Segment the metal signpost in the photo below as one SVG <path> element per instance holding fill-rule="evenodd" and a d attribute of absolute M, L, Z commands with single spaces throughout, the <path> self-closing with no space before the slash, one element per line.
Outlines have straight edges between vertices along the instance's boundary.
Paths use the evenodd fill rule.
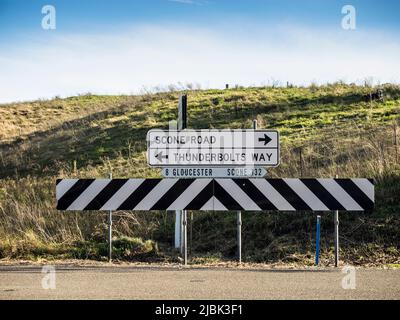
<path fill-rule="evenodd" d="M 319 265 L 319 261 L 320 247 L 320 230 L 321 216 L 317 216 L 316 236 L 316 248 L 315 265 L 317 266 Z"/>
<path fill-rule="evenodd" d="M 180 219 L 181 225 L 180 227 L 181 231 L 181 254 L 183 257 L 185 267 L 187 264 L 187 212 L 188 211 L 184 210 L 179 212 L 181 217 Z M 178 130 L 182 131 L 186 129 L 187 127 L 187 118 L 188 120 L 187 113 L 187 95 L 181 95 L 180 98 L 178 112 Z"/>
<path fill-rule="evenodd" d="M 175 248 L 179 248 L 182 255 L 184 255 L 184 243 L 186 219 L 184 219 L 185 213 L 184 211 L 179 210 L 175 212 Z M 179 99 L 178 110 L 178 118 L 177 129 L 180 131 L 187 129 L 187 95 L 181 95 Z M 184 257 L 185 266 L 187 262 Z"/>
<path fill-rule="evenodd" d="M 242 261 L 242 234 L 241 230 L 242 228 L 242 224 L 241 211 L 238 211 L 237 214 L 237 258 L 239 263 L 243 262 Z"/>
<path fill-rule="evenodd" d="M 335 232 L 334 230 L 335 246 L 335 267 L 338 267 L 339 263 L 339 212 L 337 209 L 334 213 L 334 226 Z"/>
<path fill-rule="evenodd" d="M 334 238 L 335 256 L 335 267 L 338 267 L 339 263 L 339 212 L 340 211 L 336 210 L 334 212 Z M 336 178 L 338 178 L 338 175 L 336 175 Z"/>
<path fill-rule="evenodd" d="M 237 254 L 238 262 L 241 263 L 242 261 L 242 215 L 241 211 L 238 211 L 237 214 Z M 253 120 L 253 130 L 257 130 L 258 128 L 258 124 L 257 120 Z M 263 170 L 263 177 L 267 174 L 266 170 L 262 168 L 254 168 L 254 170 Z M 279 143 L 278 146 L 279 148 Z"/>

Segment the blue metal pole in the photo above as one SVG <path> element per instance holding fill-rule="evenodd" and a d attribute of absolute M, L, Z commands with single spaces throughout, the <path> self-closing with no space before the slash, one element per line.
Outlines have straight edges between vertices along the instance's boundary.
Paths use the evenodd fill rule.
<path fill-rule="evenodd" d="M 316 252 L 315 263 L 317 267 L 319 264 L 320 245 L 320 230 L 321 216 L 317 216 L 317 220 L 316 237 Z"/>

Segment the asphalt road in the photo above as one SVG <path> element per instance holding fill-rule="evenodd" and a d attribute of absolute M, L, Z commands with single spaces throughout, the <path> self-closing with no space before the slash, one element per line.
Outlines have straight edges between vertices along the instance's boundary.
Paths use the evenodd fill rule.
<path fill-rule="evenodd" d="M 339 270 L 331 269 L 316 270 L 264 269 L 245 269 L 201 268 L 180 269 L 175 267 L 139 267 L 125 266 L 93 267 L 55 266 L 55 289 L 42 289 L 42 282 L 49 287 L 52 283 L 49 277 L 43 280 L 46 274 L 42 273 L 42 266 L 0 266 L 0 299 L 160 299 L 164 300 L 173 299 L 353 299 L 400 299 L 400 270 L 366 269 L 356 269 L 355 274 L 356 289 L 343 289 L 342 280 L 346 275 Z M 352 282 L 346 282 L 351 286 Z"/>

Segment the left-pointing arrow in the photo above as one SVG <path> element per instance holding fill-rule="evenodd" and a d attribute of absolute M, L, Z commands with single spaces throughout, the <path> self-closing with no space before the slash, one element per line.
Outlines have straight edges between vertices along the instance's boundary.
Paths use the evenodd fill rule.
<path fill-rule="evenodd" d="M 163 151 L 162 151 L 158 153 L 156 151 L 155 156 L 155 158 L 160 162 L 162 162 L 163 159 L 168 159 L 168 155 L 163 155 Z"/>

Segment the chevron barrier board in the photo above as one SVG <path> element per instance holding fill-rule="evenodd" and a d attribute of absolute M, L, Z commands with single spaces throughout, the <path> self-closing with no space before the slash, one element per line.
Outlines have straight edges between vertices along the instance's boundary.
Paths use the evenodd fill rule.
<path fill-rule="evenodd" d="M 58 210 L 97 210 L 101 211 L 116 210 L 146 211 L 157 210 L 172 210 L 226 211 L 234 210 L 247 211 L 296 211 L 300 210 L 321 211 L 341 210 L 346 211 L 357 211 L 372 210 L 374 206 L 374 184 L 372 179 L 261 179 L 111 179 L 67 179 L 57 180 L 56 193 Z"/>

